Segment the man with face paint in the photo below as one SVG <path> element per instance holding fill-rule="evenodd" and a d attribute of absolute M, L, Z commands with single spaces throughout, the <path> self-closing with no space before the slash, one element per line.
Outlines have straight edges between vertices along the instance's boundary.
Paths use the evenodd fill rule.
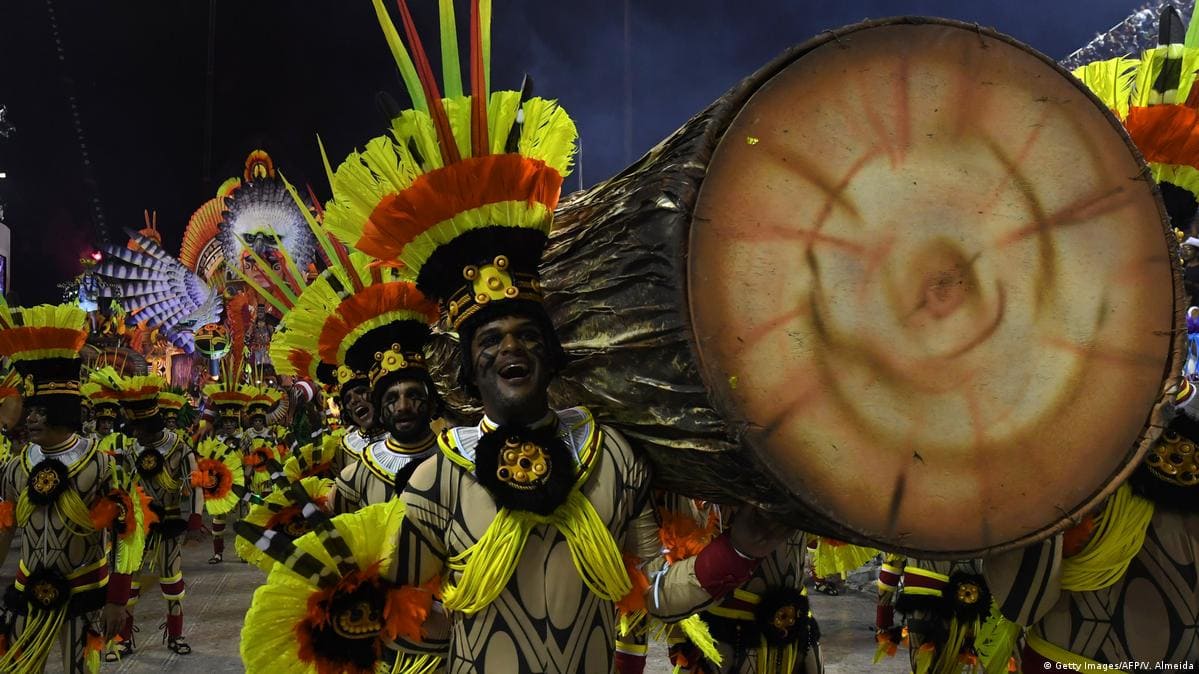
<path fill-rule="evenodd" d="M 339 393 L 341 420 L 345 425 L 345 429 L 340 433 L 333 468 L 339 472 L 352 463 L 357 461 L 367 446 L 382 439 L 386 431 L 377 423 L 376 412 L 370 392 L 369 363 L 366 369 L 360 370 L 344 365 L 337 367 L 335 372 Z"/>
<path fill-rule="evenodd" d="M 462 357 L 460 382 L 482 405 L 485 418 L 477 425 L 446 430 L 438 437 L 441 453 L 418 466 L 400 497 L 406 507 L 390 577 L 394 586 L 421 587 L 439 576 L 444 606 L 452 618 L 447 642 L 428 630 L 417 643 L 401 636 L 399 648 L 412 654 L 445 652 L 447 672 L 609 672 L 613 671 L 616 604 L 642 608 L 669 622 L 685 618 L 747 581 L 758 562 L 789 534 L 751 509 L 743 510 L 729 528 L 696 556 L 668 566 L 662 558 L 656 516 L 650 503 L 651 469 L 616 430 L 599 424 L 585 408 L 552 409 L 547 387 L 567 360 L 544 307 L 538 267 L 577 136 L 574 124 L 555 101 L 532 97 L 530 91 L 488 93 L 486 73 L 472 72 L 470 97 L 431 95 L 396 119 L 390 135 L 367 142 L 370 151 L 352 155 L 333 176 L 334 197 L 325 211 L 325 226 L 364 253 L 400 267 L 426 296 L 440 301 L 443 325 L 457 334 Z M 428 69 L 400 68 L 410 91 L 441 91 Z M 375 10 L 398 61 L 402 43 L 381 2 Z M 410 21 L 404 22 L 415 63 L 425 63 Z M 486 64 L 485 41 L 475 40 L 468 63 Z M 472 35 L 487 34 L 486 17 L 473 14 Z M 448 122 L 449 111 L 464 112 L 471 124 Z M 440 147 L 440 162 L 424 156 Z"/>
<path fill-rule="evenodd" d="M 116 424 L 120 416 L 120 404 L 117 398 L 117 392 L 110 386 L 104 384 L 102 379 L 93 380 L 82 384 L 82 393 L 90 403 L 93 439 L 97 441 L 102 440 L 115 431 Z"/>
<path fill-rule="evenodd" d="M 251 397 L 231 376 L 227 376 L 221 381 L 204 386 L 203 391 L 216 411 L 217 415 L 215 430 L 216 437 L 229 447 L 243 447 L 243 438 L 241 424 L 242 414 Z M 226 516 L 218 516 L 214 515 L 212 519 L 213 554 L 208 561 L 210 565 L 222 563 L 225 544 Z"/>
<path fill-rule="evenodd" d="M 180 430 L 180 416 L 187 403 L 187 399 L 180 390 L 164 390 L 159 393 L 158 402 L 159 412 L 161 416 L 166 430 L 174 432 Z"/>
<path fill-rule="evenodd" d="M 118 383 L 120 400 L 127 421 L 124 434 L 113 434 L 101 442 L 102 449 L 113 449 L 126 460 L 127 468 L 140 476 L 140 485 L 150 499 L 150 506 L 160 520 L 151 526 L 146 544 L 146 562 L 148 569 L 158 571 L 161 591 L 167 603 L 164 639 L 168 649 L 180 655 L 189 655 L 192 649 L 183 635 L 183 599 L 185 595 L 185 584 L 182 571 L 182 538 L 185 531 L 197 532 L 201 529 L 202 495 L 200 490 L 189 488 L 189 477 L 196 466 L 193 450 L 186 435 L 167 430 L 159 404 L 160 393 L 167 384 L 162 378 L 153 375 L 122 378 Z M 122 640 L 116 652 L 109 655 L 109 661 L 116 661 L 121 656 L 131 654 L 135 646 L 132 608 L 140 597 L 140 584 L 136 579 L 131 587 L 129 615 L 121 632 Z M 183 520 L 181 504 L 185 496 L 190 500 L 189 520 Z"/>
<path fill-rule="evenodd" d="M 244 455 L 245 466 L 249 469 L 248 482 L 253 492 L 261 495 L 270 490 L 270 474 L 276 463 L 280 462 L 279 447 L 287 444 L 281 428 L 268 425 L 268 416 L 280 403 L 283 396 L 282 392 L 269 386 L 254 386 L 246 388 L 249 398 L 244 412 L 249 425 L 242 431 L 242 451 Z"/>
<path fill-rule="evenodd" d="M 8 357 L 23 377 L 26 424 L 31 440 L 5 467 L 0 481 L 0 498 L 16 505 L 15 524 L 21 532 L 21 556 L 15 581 L 6 593 L 0 623 L 8 647 L 0 657 L 0 671 L 42 672 L 54 645 L 61 646 L 63 672 L 82 674 L 97 660 L 102 643 L 114 637 L 123 625 L 132 572 L 141 561 L 141 542 L 123 535 L 131 521 L 115 503 L 131 503 L 130 483 L 122 478 L 115 459 L 100 451 L 96 443 L 80 434 L 80 351 L 88 334 L 86 312 L 72 305 L 11 309 L 0 299 L 0 355 Z M 0 563 L 8 552 L 13 530 L 0 534 Z"/>
<path fill-rule="evenodd" d="M 413 320 L 394 321 L 361 337 L 347 353 L 347 362 L 359 367 L 367 365 L 359 359 L 369 359 L 372 402 L 380 427 L 386 431 L 386 437 L 367 446 L 357 460 L 344 468 L 337 479 L 333 499 L 333 510 L 337 513 L 353 512 L 367 505 L 384 502 L 394 497 L 420 463 L 437 452 L 436 437 L 430 428 L 430 421 L 440 414 L 441 403 L 434 384 L 425 366 L 423 350 L 429 335 L 428 319 L 435 315 L 435 306 L 421 298 L 414 287 L 407 295 L 427 310 Z"/>

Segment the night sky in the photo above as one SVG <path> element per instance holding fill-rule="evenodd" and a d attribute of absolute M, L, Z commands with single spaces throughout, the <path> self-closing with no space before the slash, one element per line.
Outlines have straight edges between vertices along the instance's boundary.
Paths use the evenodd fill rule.
<path fill-rule="evenodd" d="M 257 146 L 268 150 L 292 183 L 311 182 L 323 199 L 329 196 L 314 139 L 320 133 L 335 164 L 355 147 L 383 131 L 384 119 L 375 106 L 376 92 L 385 91 L 406 106 L 406 97 L 368 0 L 3 0 L 0 4 L 0 98 L 17 130 L 11 141 L 0 141 L 0 167 L 9 177 L 0 183 L 13 236 L 13 287 L 22 304 L 58 300 L 57 284 L 79 272 L 78 258 L 103 238 L 124 242 L 122 227 L 141 228 L 143 209 L 156 209 L 167 249 L 176 254 L 186 218 L 228 177 L 240 174 L 245 155 Z M 629 0 L 628 38 L 631 85 L 626 87 L 626 16 L 620 0 L 494 0 L 492 89 L 518 88 L 524 72 L 534 77 L 537 94 L 560 99 L 579 125 L 582 147 L 581 174 L 568 178 L 567 191 L 602 180 L 623 168 L 734 84 L 786 48 L 825 30 L 866 19 L 905 14 L 945 16 L 995 27 L 1059 59 L 1127 16 L 1139 0 L 899 0 L 806 2 L 801 0 Z M 409 0 L 437 68 L 436 1 Z M 211 139 L 205 133 L 209 22 L 215 17 Z M 468 4 L 458 0 L 459 38 L 465 41 Z M 632 110 L 632 139 L 626 139 L 626 105 Z"/>

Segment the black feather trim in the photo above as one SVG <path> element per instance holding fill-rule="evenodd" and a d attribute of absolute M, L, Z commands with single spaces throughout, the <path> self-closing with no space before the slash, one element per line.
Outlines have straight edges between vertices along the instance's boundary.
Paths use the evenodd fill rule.
<path fill-rule="evenodd" d="M 576 480 L 573 458 L 570 451 L 559 436 L 553 424 L 538 429 L 502 427 L 483 435 L 478 442 L 475 452 L 476 477 L 481 485 L 485 487 L 499 506 L 513 510 L 532 512 L 543 516 L 551 514 L 566 500 Z M 548 470 L 546 475 L 535 483 L 519 488 L 499 477 L 500 456 L 509 439 L 522 443 L 531 443 L 541 448 L 547 454 Z"/>
<path fill-rule="evenodd" d="M 786 587 L 773 589 L 761 595 L 761 600 L 754 612 L 755 621 L 762 636 L 770 646 L 781 647 L 796 643 L 801 654 L 805 652 L 811 642 L 809 633 L 810 627 L 808 598 L 804 596 L 795 588 Z"/>
<path fill-rule="evenodd" d="M 942 615 L 945 610 L 945 604 L 942 597 L 936 596 L 911 594 L 901 591 L 898 595 L 895 604 L 895 611 L 903 614 L 910 615 L 918 612 Z"/>
<path fill-rule="evenodd" d="M 137 457 L 136 462 L 136 468 L 142 479 L 149 480 L 153 478 L 163 471 L 164 467 L 164 457 L 156 448 L 145 448 Z"/>
<path fill-rule="evenodd" d="M 351 369 L 360 372 L 368 372 L 375 363 L 375 354 L 384 352 L 394 344 L 399 344 L 404 353 L 422 353 L 430 336 L 429 326 L 422 321 L 408 320 L 399 320 L 371 329 L 356 339 L 346 352 L 345 363 Z"/>
<path fill-rule="evenodd" d="M 27 578 L 25 585 L 24 598 L 28 605 L 40 610 L 48 612 L 54 611 L 66 605 L 71 596 L 71 589 L 70 584 L 64 576 L 56 571 L 43 569 L 34 572 Z"/>
<path fill-rule="evenodd" d="M 1153 502 L 1157 506 L 1180 513 L 1187 514 L 1199 512 L 1199 486 L 1193 487 L 1187 487 L 1167 481 L 1165 478 L 1156 476 L 1147 464 L 1142 463 L 1130 477 L 1129 483 L 1134 493 Z"/>
<path fill-rule="evenodd" d="M 944 599 L 947 604 L 947 610 L 962 623 L 968 624 L 976 620 L 983 620 L 989 614 L 991 602 L 991 594 L 985 580 L 981 575 L 961 571 L 953 573 L 950 577 L 948 585 L 944 591 Z"/>
<path fill-rule="evenodd" d="M 416 281 L 418 289 L 427 296 L 444 301 L 467 283 L 463 277 L 463 269 L 467 266 L 491 263 L 497 255 L 507 256 L 511 272 L 537 274 L 541 257 L 547 242 L 547 237 L 543 232 L 530 228 L 499 226 L 488 226 L 463 233 L 448 243 L 437 248 L 422 267 Z"/>

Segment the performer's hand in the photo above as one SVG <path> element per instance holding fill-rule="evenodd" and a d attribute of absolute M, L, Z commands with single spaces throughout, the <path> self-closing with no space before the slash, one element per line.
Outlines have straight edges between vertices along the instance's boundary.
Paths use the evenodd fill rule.
<path fill-rule="evenodd" d="M 744 555 L 759 559 L 770 554 L 793 533 L 792 529 L 772 518 L 758 508 L 744 507 L 739 509 L 736 517 L 730 527 L 730 537 L 734 548 Z"/>
<path fill-rule="evenodd" d="M 119 633 L 125 624 L 128 613 L 125 606 L 119 604 L 107 603 L 104 607 L 102 612 L 103 636 L 105 643 L 112 641 Z"/>

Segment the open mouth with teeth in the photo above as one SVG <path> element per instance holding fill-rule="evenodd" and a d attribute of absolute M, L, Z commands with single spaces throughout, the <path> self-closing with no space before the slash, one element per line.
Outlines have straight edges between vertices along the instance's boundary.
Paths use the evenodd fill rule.
<path fill-rule="evenodd" d="M 531 368 L 525 363 L 518 362 L 508 364 L 500 368 L 498 373 L 501 378 L 508 381 L 518 380 L 522 380 L 528 377 L 531 372 Z"/>

